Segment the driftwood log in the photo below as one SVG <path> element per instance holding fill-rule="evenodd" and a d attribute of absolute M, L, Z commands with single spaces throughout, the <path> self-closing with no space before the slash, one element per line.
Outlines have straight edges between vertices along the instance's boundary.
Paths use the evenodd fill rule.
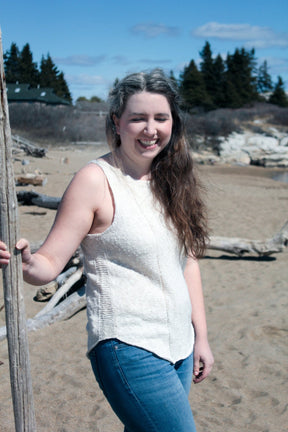
<path fill-rule="evenodd" d="M 241 258 L 244 254 L 256 254 L 261 257 L 271 255 L 275 253 L 279 253 L 283 251 L 288 244 L 288 220 L 283 226 L 280 231 L 275 234 L 272 238 L 267 239 L 263 241 L 245 239 L 241 238 L 211 237 L 208 249 L 222 251 L 236 255 Z"/>
<path fill-rule="evenodd" d="M 0 32 L 0 154 L 0 237 L 6 244 L 9 250 L 13 250 L 10 263 L 3 267 L 3 282 L 9 358 L 11 391 L 13 403 L 15 427 L 16 432 L 35 432 L 36 428 L 30 367 L 28 343 L 23 295 L 23 287 L 21 253 L 15 250 L 15 245 L 18 238 L 18 210 L 12 161 L 12 143 L 4 68 L 1 31 Z"/>
<path fill-rule="evenodd" d="M 44 314 L 40 314 L 31 319 L 27 319 L 26 326 L 28 331 L 35 331 L 55 323 L 58 321 L 62 321 L 70 318 L 82 309 L 86 307 L 85 284 L 80 289 L 69 296 L 59 304 Z M 0 328 L 0 342 L 6 338 L 6 326 Z"/>
<path fill-rule="evenodd" d="M 31 205 L 56 210 L 58 207 L 61 200 L 61 198 L 48 196 L 44 194 L 38 193 L 34 191 L 18 191 L 17 194 L 18 203 L 24 205 L 29 206 Z"/>
<path fill-rule="evenodd" d="M 30 141 L 22 137 L 14 135 L 12 135 L 13 144 L 13 148 L 19 149 L 23 150 L 26 154 L 27 155 L 40 158 L 44 157 L 46 154 L 46 149 L 38 147 Z"/>

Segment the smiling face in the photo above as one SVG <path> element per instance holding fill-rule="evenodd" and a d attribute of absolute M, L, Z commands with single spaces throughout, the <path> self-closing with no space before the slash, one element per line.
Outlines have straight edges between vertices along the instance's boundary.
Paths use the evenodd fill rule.
<path fill-rule="evenodd" d="M 121 142 L 120 149 L 122 156 L 127 158 L 131 161 L 138 163 L 145 161 L 151 163 L 155 156 L 160 153 L 170 140 L 172 131 L 172 116 L 170 106 L 165 96 L 157 93 L 150 93 L 146 92 L 137 93 L 129 97 L 125 109 L 120 118 L 114 117 L 115 124 L 117 133 L 120 137 Z"/>

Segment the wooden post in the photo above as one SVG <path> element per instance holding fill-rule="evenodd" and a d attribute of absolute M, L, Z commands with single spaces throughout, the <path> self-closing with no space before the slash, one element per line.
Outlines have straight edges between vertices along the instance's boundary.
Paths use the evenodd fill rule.
<path fill-rule="evenodd" d="M 22 290 L 23 286 L 21 254 L 14 248 L 18 238 L 18 221 L 17 202 L 12 161 L 12 140 L 9 119 L 3 57 L 1 30 L 0 31 L 0 94 L 1 98 L 0 115 L 0 229 L 0 237 L 7 245 L 9 250 L 13 252 L 9 265 L 3 267 L 3 281 L 6 321 L 9 356 L 11 390 L 13 402 L 15 425 L 16 432 L 35 432 L 36 430 L 30 369 L 28 343 L 24 305 Z"/>

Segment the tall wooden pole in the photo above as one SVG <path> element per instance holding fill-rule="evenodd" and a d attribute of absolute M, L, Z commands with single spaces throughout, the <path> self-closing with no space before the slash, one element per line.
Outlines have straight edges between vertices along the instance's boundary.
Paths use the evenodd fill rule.
<path fill-rule="evenodd" d="M 18 221 L 17 202 L 12 161 L 12 141 L 9 121 L 8 106 L 4 70 L 3 55 L 1 31 L 0 29 L 0 92 L 1 96 L 0 117 L 0 231 L 0 238 L 8 245 L 8 250 L 13 251 L 11 259 L 9 264 L 3 267 L 3 281 L 6 321 L 9 356 L 11 390 L 13 402 L 15 425 L 16 432 L 36 432 L 31 376 L 30 371 L 28 343 L 24 306 L 24 302 L 22 292 L 23 286 L 21 254 L 14 248 L 18 238 Z"/>

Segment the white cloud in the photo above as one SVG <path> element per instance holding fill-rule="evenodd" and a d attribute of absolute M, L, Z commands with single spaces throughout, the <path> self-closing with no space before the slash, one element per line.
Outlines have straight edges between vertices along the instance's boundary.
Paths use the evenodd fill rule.
<path fill-rule="evenodd" d="M 75 86 L 75 85 L 79 86 L 102 85 L 107 83 L 107 81 L 104 77 L 97 75 L 91 75 L 85 74 L 73 75 L 67 74 L 66 78 L 69 83 L 70 84 Z"/>
<path fill-rule="evenodd" d="M 245 45 L 248 47 L 261 48 L 268 48 L 273 46 L 282 47 L 288 47 L 288 33 L 276 34 L 271 28 L 267 27 L 254 26 L 249 24 L 223 24 L 215 22 L 209 22 L 200 27 L 199 27 L 192 31 L 192 35 L 198 37 L 231 40 L 240 40 L 245 41 Z"/>
<path fill-rule="evenodd" d="M 136 25 L 131 28 L 132 33 L 137 34 L 141 34 L 145 36 L 145 37 L 152 38 L 157 37 L 161 35 L 176 36 L 179 34 L 179 30 L 177 27 L 164 25 L 165 24 L 147 23 L 141 23 Z"/>
<path fill-rule="evenodd" d="M 57 57 L 53 58 L 53 61 L 57 64 L 73 66 L 81 66 L 88 67 L 96 65 L 101 63 L 106 60 L 106 56 L 104 55 L 95 56 L 81 55 L 71 55 L 73 56 L 61 57 Z"/>

